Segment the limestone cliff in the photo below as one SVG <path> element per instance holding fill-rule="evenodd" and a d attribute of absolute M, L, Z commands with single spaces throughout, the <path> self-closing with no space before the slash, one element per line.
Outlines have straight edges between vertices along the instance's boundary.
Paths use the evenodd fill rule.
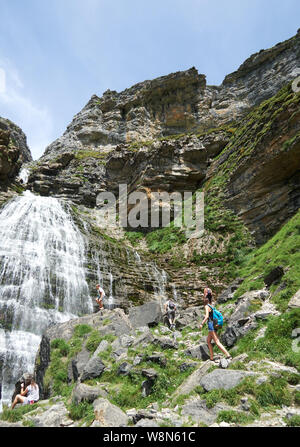
<path fill-rule="evenodd" d="M 237 71 L 227 76 L 220 86 L 208 86 L 204 74 L 199 74 L 194 67 L 186 71 L 174 73 L 149 81 L 144 81 L 119 93 L 107 90 L 101 98 L 94 94 L 83 110 L 76 115 L 64 134 L 48 147 L 43 158 L 47 161 L 62 152 L 89 149 L 109 150 L 117 144 L 142 140 L 151 140 L 174 134 L 200 131 L 227 123 L 240 117 L 247 111 L 273 95 L 288 82 L 300 74 L 299 60 L 300 56 L 300 32 L 296 36 L 267 50 L 262 50 L 245 61 Z"/>

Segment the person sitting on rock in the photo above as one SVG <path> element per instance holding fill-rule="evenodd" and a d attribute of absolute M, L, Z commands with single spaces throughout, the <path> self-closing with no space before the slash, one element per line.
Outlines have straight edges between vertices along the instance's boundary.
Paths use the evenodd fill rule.
<path fill-rule="evenodd" d="M 99 306 L 100 311 L 103 307 L 103 299 L 105 295 L 105 293 L 102 287 L 98 284 L 97 283 L 96 287 L 98 295 L 98 297 L 96 299 L 97 304 L 99 305 Z"/>
<path fill-rule="evenodd" d="M 17 394 L 12 404 L 12 405 L 11 409 L 15 409 L 14 408 L 17 403 L 21 403 L 23 405 L 36 403 L 39 399 L 39 389 L 38 385 L 35 381 L 33 377 L 31 380 L 30 386 L 29 384 L 24 391 L 24 383 L 21 383 L 21 394 Z"/>
<path fill-rule="evenodd" d="M 174 302 L 170 300 L 168 300 L 165 304 L 164 309 L 167 315 L 167 316 L 169 323 L 170 329 L 175 329 L 175 318 L 176 306 Z"/>
<path fill-rule="evenodd" d="M 219 339 L 217 335 L 217 329 L 215 329 L 213 319 L 213 299 L 212 292 L 210 288 L 206 287 L 204 291 L 203 301 L 205 306 L 205 313 L 206 311 L 205 317 L 202 322 L 200 326 L 201 331 L 207 320 L 208 326 L 209 334 L 208 332 L 207 342 L 210 354 L 210 361 L 214 361 L 213 351 L 213 347 L 211 342 L 213 339 L 217 346 L 225 355 L 228 360 L 232 358 L 229 353 L 222 344 Z"/>

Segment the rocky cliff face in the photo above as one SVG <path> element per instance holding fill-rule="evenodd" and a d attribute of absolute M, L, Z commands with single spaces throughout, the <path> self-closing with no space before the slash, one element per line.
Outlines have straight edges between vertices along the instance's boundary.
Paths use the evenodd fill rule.
<path fill-rule="evenodd" d="M 149 81 L 142 82 L 119 93 L 109 90 L 104 93 L 102 98 L 94 95 L 80 113 L 76 115 L 64 134 L 47 148 L 43 159 L 48 160 L 62 152 L 95 149 L 108 150 L 120 143 L 155 139 L 174 134 L 200 131 L 227 123 L 240 117 L 252 107 L 271 97 L 288 82 L 300 74 L 299 60 L 300 54 L 300 32 L 296 36 L 267 50 L 262 50 L 245 61 L 236 72 L 226 76 L 221 86 L 207 86 L 204 74 L 200 76 L 195 68 L 182 72 L 178 72 Z"/>
<path fill-rule="evenodd" d="M 20 171 L 22 164 L 32 161 L 32 157 L 26 141 L 26 137 L 22 130 L 12 122 L 10 120 L 0 117 L 0 205 L 14 196 L 16 192 L 20 192 L 22 188 L 18 181 L 17 177 Z"/>
<path fill-rule="evenodd" d="M 33 169 L 29 181 L 30 187 L 35 191 L 45 195 L 52 194 L 70 199 L 76 203 L 91 207 L 95 207 L 97 194 L 102 191 L 111 191 L 117 194 L 119 183 L 126 183 L 131 191 L 145 191 L 150 195 L 156 191 L 194 191 L 205 185 L 218 169 L 222 172 L 222 163 L 231 153 L 233 158 L 241 160 L 241 164 L 231 167 L 230 185 L 226 189 L 224 204 L 240 216 L 260 243 L 273 234 L 286 219 L 295 213 L 299 206 L 298 179 L 298 118 L 296 95 L 292 98 L 291 88 L 285 98 L 275 97 L 280 89 L 300 73 L 300 36 L 299 31 L 296 36 L 268 50 L 263 50 L 247 59 L 237 71 L 227 76 L 220 87 L 207 86 L 203 75 L 199 75 L 195 68 L 138 84 L 120 93 L 108 91 L 100 98 L 93 96 L 86 106 L 73 120 L 62 137 L 51 144 Z M 280 209 L 280 220 L 273 219 Z M 252 140 L 256 150 L 250 150 Z M 267 111 L 258 107 L 263 103 Z M 283 109 L 278 115 L 276 109 Z"/>
<path fill-rule="evenodd" d="M 0 182 L 6 183 L 12 180 L 18 173 L 22 164 L 31 161 L 32 157 L 26 141 L 26 136 L 20 128 L 10 121 L 0 117 Z"/>

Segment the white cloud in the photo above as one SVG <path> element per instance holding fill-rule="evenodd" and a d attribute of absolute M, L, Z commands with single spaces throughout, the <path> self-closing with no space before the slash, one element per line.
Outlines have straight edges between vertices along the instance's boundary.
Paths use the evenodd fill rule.
<path fill-rule="evenodd" d="M 0 116 L 10 119 L 22 129 L 27 136 L 28 144 L 35 159 L 40 157 L 44 151 L 45 147 L 53 140 L 52 136 L 53 130 L 53 119 L 48 109 L 35 103 L 31 98 L 26 95 L 25 91 L 25 87 L 19 73 L 11 64 L 7 59 L 0 61 Z"/>

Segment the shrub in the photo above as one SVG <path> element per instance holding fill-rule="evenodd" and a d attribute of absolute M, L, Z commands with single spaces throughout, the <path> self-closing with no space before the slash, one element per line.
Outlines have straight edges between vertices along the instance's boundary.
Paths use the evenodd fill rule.
<path fill-rule="evenodd" d="M 53 339 L 51 343 L 51 347 L 52 349 L 56 349 L 59 351 L 59 355 L 62 356 L 66 356 L 69 354 L 70 348 L 67 342 L 63 339 Z"/>

